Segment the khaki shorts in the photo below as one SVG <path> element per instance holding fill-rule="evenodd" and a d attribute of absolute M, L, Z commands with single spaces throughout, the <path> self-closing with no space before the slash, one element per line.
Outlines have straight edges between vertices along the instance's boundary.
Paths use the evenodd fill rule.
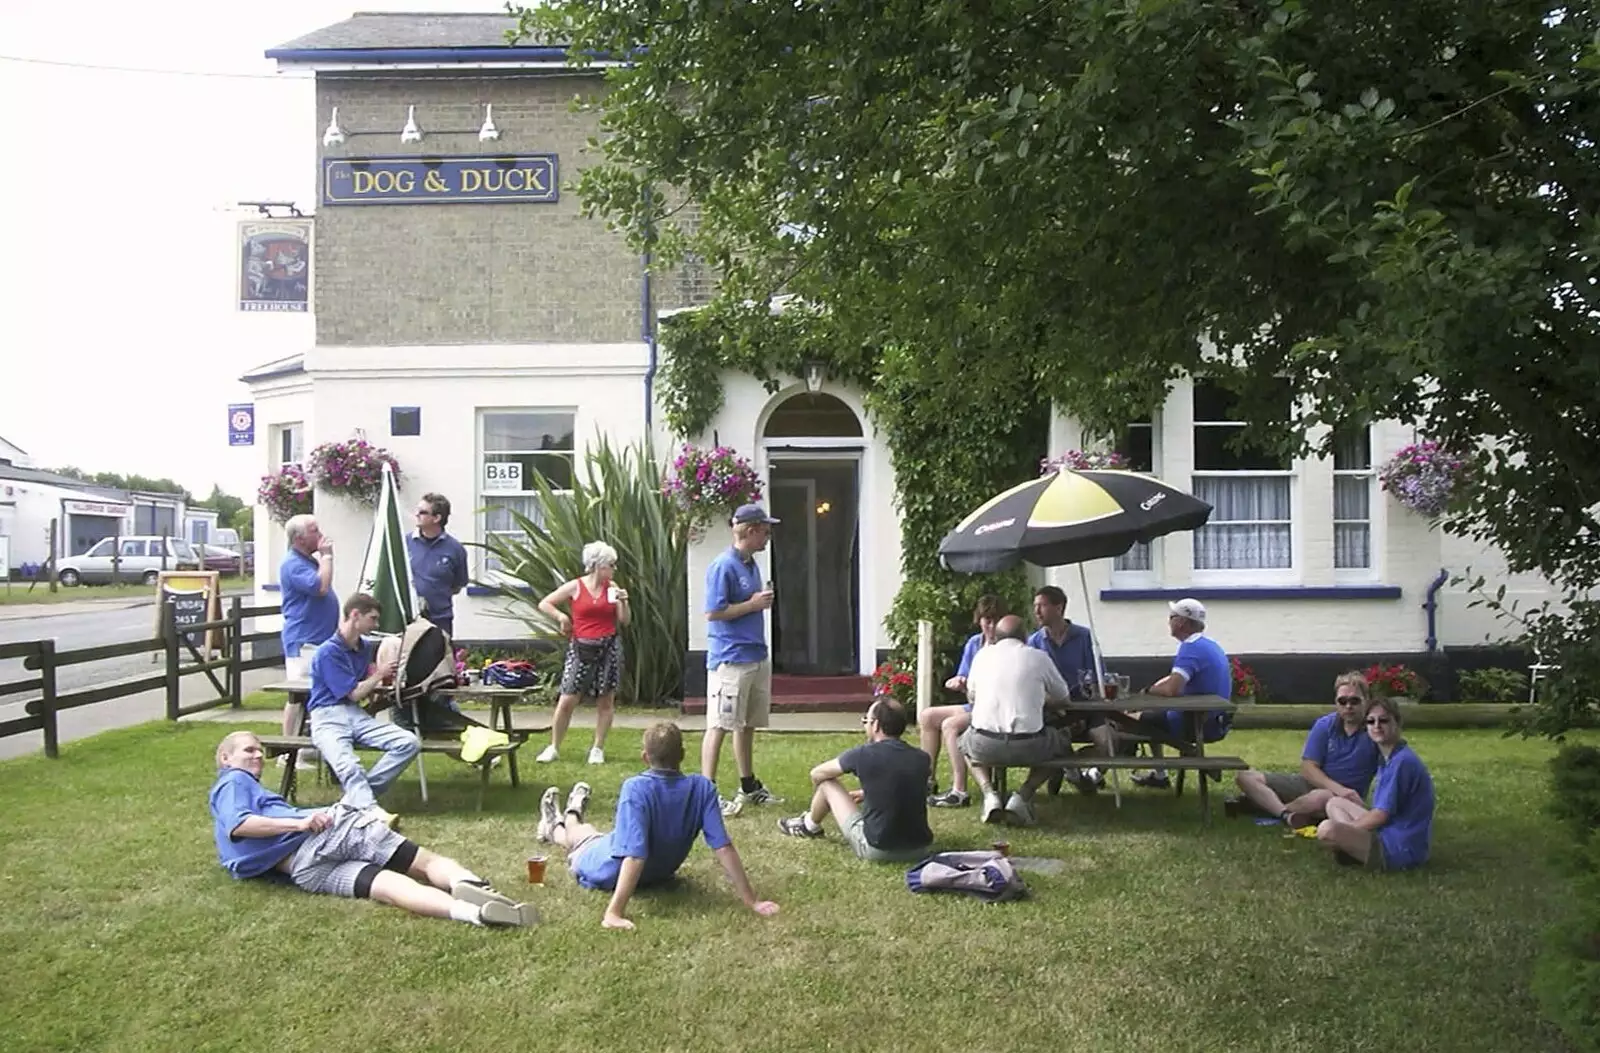
<path fill-rule="evenodd" d="M 306 644 L 301 647 L 300 654 L 293 656 L 285 656 L 285 678 L 289 680 L 296 680 L 309 679 L 311 661 L 318 649 L 318 645 L 312 644 Z"/>
<path fill-rule="evenodd" d="M 1291 773 L 1272 772 L 1263 774 L 1264 781 L 1273 794 L 1286 804 L 1311 792 L 1314 788 L 1302 775 Z"/>
<path fill-rule="evenodd" d="M 855 855 L 862 860 L 872 862 L 918 862 L 931 854 L 931 845 L 908 849 L 885 850 L 872 845 L 867 841 L 864 824 L 864 812 L 857 811 L 845 828 L 843 832 Z"/>
<path fill-rule="evenodd" d="M 706 727 L 731 731 L 747 728 L 768 726 L 771 706 L 771 665 L 769 659 L 753 663 L 724 663 L 709 672 L 706 717 Z"/>

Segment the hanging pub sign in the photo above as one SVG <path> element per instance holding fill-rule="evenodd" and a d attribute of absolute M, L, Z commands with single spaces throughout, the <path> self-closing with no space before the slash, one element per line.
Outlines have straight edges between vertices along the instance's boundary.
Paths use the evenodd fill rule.
<path fill-rule="evenodd" d="M 309 303 L 312 221 L 308 219 L 242 221 L 239 225 L 239 250 L 238 301 L 240 311 L 307 312 Z"/>
<path fill-rule="evenodd" d="M 556 203 L 559 199 L 557 155 L 552 153 L 510 156 L 481 156 L 410 158 L 327 158 L 323 159 L 322 200 L 325 205 L 452 203 L 476 202 L 497 203 Z"/>

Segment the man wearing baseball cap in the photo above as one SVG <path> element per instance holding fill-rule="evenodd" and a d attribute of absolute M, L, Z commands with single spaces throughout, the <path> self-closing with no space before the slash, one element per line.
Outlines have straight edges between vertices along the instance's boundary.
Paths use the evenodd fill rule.
<path fill-rule="evenodd" d="M 748 804 L 782 803 L 755 776 L 753 766 L 754 730 L 769 724 L 772 673 L 763 613 L 773 606 L 774 592 L 764 585 L 753 555 L 767 547 L 773 524 L 779 523 L 759 503 L 739 506 L 732 518 L 733 545 L 713 560 L 706 573 L 707 663 L 708 668 L 706 730 L 702 745 L 702 775 L 715 783 L 723 737 L 732 731 L 740 788 L 736 795 L 722 800 L 723 815 L 735 816 Z"/>
<path fill-rule="evenodd" d="M 1207 615 L 1205 607 L 1198 599 L 1184 598 L 1169 604 L 1169 633 L 1180 642 L 1169 674 L 1148 688 L 1149 693 L 1160 696 L 1215 695 L 1231 699 L 1232 675 L 1229 659 L 1219 644 L 1205 634 Z M 1138 722 L 1175 737 L 1184 733 L 1184 716 L 1180 711 L 1142 712 Z M 1226 714 L 1220 710 L 1207 713 L 1202 728 L 1204 741 L 1215 741 L 1225 736 L 1228 730 Z M 1153 771 L 1134 776 L 1133 781 L 1142 787 L 1165 788 L 1170 785 L 1165 771 L 1157 766 Z M 1151 742 L 1152 757 L 1159 763 L 1163 747 L 1157 742 Z"/>

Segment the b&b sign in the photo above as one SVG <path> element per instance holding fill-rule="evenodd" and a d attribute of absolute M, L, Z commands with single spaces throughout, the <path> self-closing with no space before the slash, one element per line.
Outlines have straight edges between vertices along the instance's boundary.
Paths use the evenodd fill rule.
<path fill-rule="evenodd" d="M 491 202 L 555 203 L 559 198 L 557 154 L 534 154 L 513 156 L 477 156 L 473 157 L 324 159 L 322 198 L 325 205 Z"/>
<path fill-rule="evenodd" d="M 490 492 L 520 491 L 523 489 L 522 466 L 519 462 L 491 463 L 484 464 L 483 491 Z"/>

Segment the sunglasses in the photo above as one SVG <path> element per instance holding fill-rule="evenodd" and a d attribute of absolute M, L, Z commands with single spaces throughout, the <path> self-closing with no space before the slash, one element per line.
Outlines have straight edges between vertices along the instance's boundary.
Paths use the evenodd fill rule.
<path fill-rule="evenodd" d="M 1392 723 L 1392 719 L 1388 717 L 1368 717 L 1365 722 L 1367 726 L 1375 726 L 1388 725 Z"/>
<path fill-rule="evenodd" d="M 1358 705 L 1363 703 L 1364 699 L 1358 696 L 1337 696 L 1336 703 L 1340 705 Z"/>

